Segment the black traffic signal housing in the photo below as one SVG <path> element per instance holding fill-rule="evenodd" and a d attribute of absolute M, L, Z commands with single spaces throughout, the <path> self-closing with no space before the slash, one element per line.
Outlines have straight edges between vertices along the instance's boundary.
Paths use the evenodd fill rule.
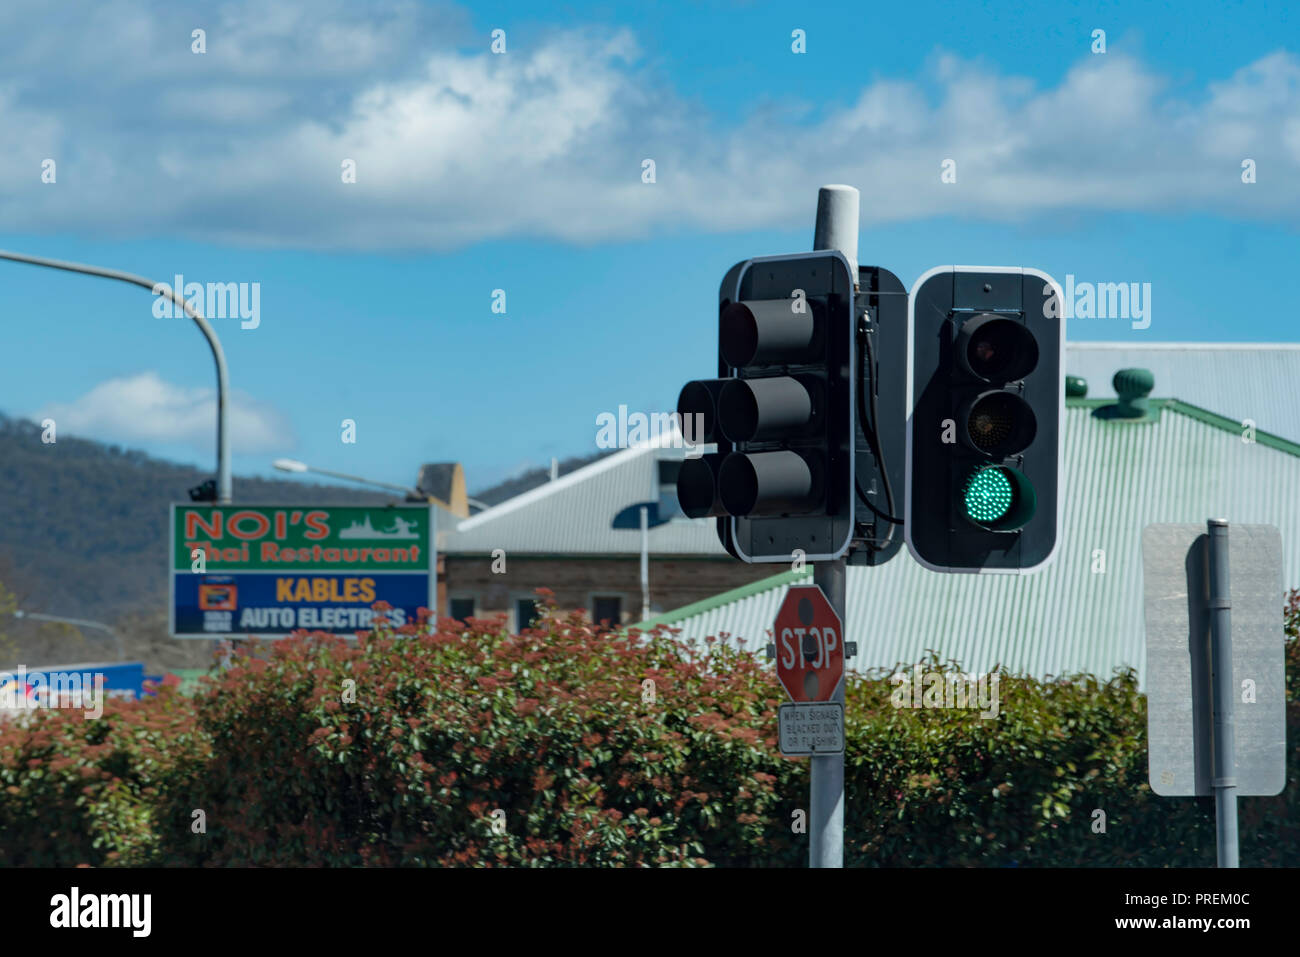
<path fill-rule="evenodd" d="M 187 490 L 192 502 L 217 502 L 217 484 L 215 479 L 207 479 L 198 485 Z"/>
<path fill-rule="evenodd" d="M 1051 561 L 1060 537 L 1062 450 L 1064 320 L 1059 286 L 1047 274 L 1028 268 L 944 266 L 927 271 L 915 284 L 910 295 L 906 539 L 913 558 L 929 569 L 942 572 L 1027 572 Z"/>
<path fill-rule="evenodd" d="M 677 411 L 688 446 L 716 443 L 717 452 L 685 459 L 678 477 L 678 499 L 684 513 L 692 517 L 716 516 L 720 541 L 734 557 L 753 564 L 832 560 L 846 553 L 854 533 L 854 283 L 847 259 L 838 250 L 749 259 L 729 269 L 719 290 L 718 377 L 688 383 L 680 392 Z"/>
<path fill-rule="evenodd" d="M 852 565 L 881 565 L 904 549 L 903 514 L 906 484 L 907 365 L 908 359 L 908 291 L 896 275 L 878 266 L 861 266 L 855 304 L 856 313 L 855 446 L 856 528 L 847 562 Z"/>

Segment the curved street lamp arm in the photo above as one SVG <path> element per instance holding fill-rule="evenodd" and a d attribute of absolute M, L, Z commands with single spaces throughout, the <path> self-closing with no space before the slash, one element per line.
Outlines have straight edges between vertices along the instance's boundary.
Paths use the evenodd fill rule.
<path fill-rule="evenodd" d="M 166 290 L 169 298 L 196 324 L 209 344 L 216 364 L 217 376 L 217 501 L 225 505 L 232 501 L 232 486 L 228 428 L 228 401 L 229 387 L 227 366 L 222 348 L 214 330 L 203 316 L 186 303 L 182 295 L 166 284 L 154 282 L 144 277 L 117 270 L 0 250 L 1 259 L 122 281 L 143 287 L 160 296 Z"/>
<path fill-rule="evenodd" d="M 115 640 L 118 650 L 119 660 L 126 661 L 124 645 L 120 635 L 112 627 L 100 622 L 74 618 L 69 618 L 20 610 L 12 611 L 14 617 L 66 624 L 84 628 L 88 627 L 105 631 Z"/>

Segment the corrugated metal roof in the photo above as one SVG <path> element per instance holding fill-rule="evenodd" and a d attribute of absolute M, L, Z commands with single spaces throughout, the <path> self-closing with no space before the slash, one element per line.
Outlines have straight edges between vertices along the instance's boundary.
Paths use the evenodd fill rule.
<path fill-rule="evenodd" d="M 1065 417 L 1065 472 L 1067 483 L 1061 547 L 1054 565 L 1026 576 L 939 574 L 922 569 L 905 551 L 881 568 L 849 567 L 846 592 L 847 639 L 859 642 L 854 667 L 861 669 L 917 662 L 931 649 L 977 673 L 999 665 L 1041 676 L 1077 672 L 1106 676 L 1122 666 L 1145 667 L 1140 531 L 1152 522 L 1203 522 L 1210 517 L 1225 517 L 1235 523 L 1277 524 L 1283 532 L 1285 584 L 1300 587 L 1300 448 L 1267 436 L 1254 443 L 1246 443 L 1228 421 L 1181 402 L 1152 400 L 1163 408 L 1158 422 L 1143 424 L 1098 419 L 1092 415 L 1093 402 L 1068 402 Z M 727 595 L 652 619 L 681 628 L 684 639 L 729 633 L 753 650 L 761 650 L 788 582 L 812 577 L 785 573 L 764 590 L 754 585 L 734 601 Z M 1094 572 L 1094 550 L 1104 553 L 1105 573 Z"/>
<path fill-rule="evenodd" d="M 682 461 L 686 450 L 672 447 L 677 433 L 662 435 L 648 443 L 625 449 L 477 514 L 439 533 L 439 548 L 445 554 L 489 554 L 498 547 L 511 554 L 585 555 L 640 554 L 641 538 L 638 530 L 615 530 L 610 527 L 615 514 L 632 504 L 659 499 L 660 492 L 656 462 L 662 459 Z M 711 519 L 690 520 L 681 516 L 649 531 L 649 550 L 653 555 L 700 555 L 728 557 L 718 542 Z"/>
<path fill-rule="evenodd" d="M 1300 343 L 1154 343 L 1137 345 L 1119 342 L 1067 342 L 1066 373 L 1087 379 L 1090 397 L 1113 397 L 1112 375 L 1121 368 L 1145 368 L 1153 371 L 1157 395 L 1174 397 L 1241 422 L 1244 418 L 1253 420 L 1258 428 L 1300 442 Z"/>

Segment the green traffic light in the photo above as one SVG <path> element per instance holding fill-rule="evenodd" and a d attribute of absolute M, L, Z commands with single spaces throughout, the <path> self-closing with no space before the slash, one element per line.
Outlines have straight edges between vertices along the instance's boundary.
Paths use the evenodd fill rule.
<path fill-rule="evenodd" d="M 1004 469 L 1000 467 L 986 467 L 976 470 L 968 479 L 963 495 L 965 512 L 972 521 L 982 525 L 990 525 L 1004 518 L 1011 509 L 1015 498 L 1012 482 Z"/>
<path fill-rule="evenodd" d="M 984 465 L 971 470 L 962 489 L 962 508 L 968 521 L 991 532 L 1014 532 L 1024 527 L 1036 513 L 1037 494 L 1026 476 L 1015 468 L 1003 465 Z"/>

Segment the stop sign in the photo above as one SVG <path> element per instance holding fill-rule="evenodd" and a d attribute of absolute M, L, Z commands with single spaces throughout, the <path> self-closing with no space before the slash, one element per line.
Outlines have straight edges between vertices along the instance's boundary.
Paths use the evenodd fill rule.
<path fill-rule="evenodd" d="M 818 585 L 790 586 L 775 620 L 774 627 L 778 678 L 794 702 L 830 701 L 844 674 L 844 647 L 841 620 Z"/>

